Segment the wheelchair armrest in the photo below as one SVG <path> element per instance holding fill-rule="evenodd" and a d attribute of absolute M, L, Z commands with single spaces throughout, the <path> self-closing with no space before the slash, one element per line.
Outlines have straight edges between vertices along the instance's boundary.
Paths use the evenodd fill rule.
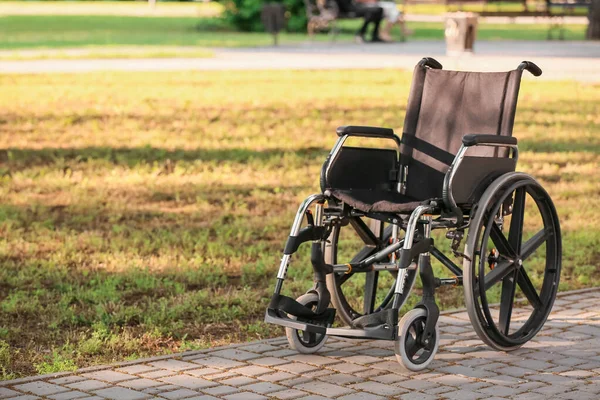
<path fill-rule="evenodd" d="M 462 140 L 464 146 L 468 147 L 482 144 L 485 145 L 504 145 L 508 146 L 517 145 L 517 141 L 516 137 L 495 135 L 475 134 L 469 134 L 462 137 L 464 138 Z"/>
<path fill-rule="evenodd" d="M 393 129 L 389 128 L 378 127 L 360 126 L 339 126 L 336 131 L 337 135 L 341 137 L 345 135 L 352 136 L 372 137 L 377 138 L 394 138 L 394 133 Z"/>

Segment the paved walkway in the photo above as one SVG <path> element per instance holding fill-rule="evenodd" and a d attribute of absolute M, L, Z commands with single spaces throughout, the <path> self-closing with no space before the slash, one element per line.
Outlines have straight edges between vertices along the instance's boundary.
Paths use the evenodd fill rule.
<path fill-rule="evenodd" d="M 282 338 L 137 361 L 113 366 L 98 367 L 71 373 L 0 382 L 0 399 L 26 400 L 43 398 L 50 399 L 187 399 L 202 400 L 225 399 L 229 400 L 278 399 L 387 399 L 508 399 L 531 400 L 560 399 L 595 400 L 600 397 L 600 288 L 589 291 L 565 293 L 558 298 L 550 319 L 537 337 L 522 348 L 512 353 L 496 352 L 485 346 L 476 338 L 465 311 L 444 314 L 440 319 L 442 336 L 440 350 L 430 370 L 419 373 L 409 372 L 396 362 L 392 342 L 330 339 L 318 355 L 300 355 L 288 349 L 286 339 Z"/>
<path fill-rule="evenodd" d="M 516 41 L 481 41 L 476 43 L 476 53 L 453 57 L 446 57 L 444 41 L 410 41 L 406 43 L 357 45 L 350 43 L 304 43 L 286 46 L 244 49 L 216 49 L 214 58 L 143 59 L 57 60 L 0 61 L 0 73 L 65 73 L 118 70 L 129 71 L 234 70 L 303 69 L 368 69 L 389 68 L 412 69 L 419 59 L 425 56 L 435 56 L 447 69 L 489 71 L 513 70 L 522 60 L 528 59 L 539 64 L 545 72 L 540 79 L 573 79 L 590 82 L 600 82 L 600 42 Z"/>

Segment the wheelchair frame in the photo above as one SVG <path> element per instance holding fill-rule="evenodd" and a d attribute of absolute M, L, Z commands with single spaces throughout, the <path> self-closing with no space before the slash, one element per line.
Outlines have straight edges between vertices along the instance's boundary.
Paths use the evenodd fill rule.
<path fill-rule="evenodd" d="M 297 212 L 288 237 L 279 268 L 273 297 L 265 315 L 265 322 L 326 337 L 328 335 L 352 338 L 390 340 L 395 341 L 399 339 L 398 314 L 405 288 L 406 277 L 408 270 L 418 268 L 423 287 L 422 299 L 414 308 L 425 310 L 426 319 L 420 339 L 420 345 L 432 353 L 431 360 L 437 350 L 439 309 L 435 301 L 435 289 L 446 285 L 463 286 L 463 270 L 435 247 L 431 234 L 432 230 L 444 228 L 451 229 L 445 237 L 452 240 L 451 248 L 455 255 L 463 258 L 464 265 L 472 261 L 470 255 L 459 252 L 458 248 L 463 238 L 464 230 L 470 227 L 471 216 L 456 203 L 454 186 L 457 173 L 463 164 L 469 149 L 480 146 L 508 149 L 506 156 L 516 165 L 518 158 L 517 138 L 509 136 L 487 135 L 464 135 L 460 149 L 444 176 L 442 198 L 419 205 L 409 215 L 398 213 L 363 212 L 346 205 L 331 196 L 330 191 L 311 195 L 303 201 Z M 330 296 L 325 283 L 325 276 L 332 273 L 357 273 L 371 271 L 398 271 L 391 299 L 391 307 L 363 317 L 367 321 L 361 328 L 332 328 L 336 309 L 329 308 Z M 327 265 L 324 261 L 323 248 L 333 226 L 344 224 L 350 217 L 359 222 L 360 235 L 373 235 L 359 217 L 371 218 L 392 224 L 391 244 L 356 263 Z M 312 241 L 311 260 L 315 276 L 315 285 L 307 292 L 318 295 L 314 311 L 297 303 L 281 294 L 292 254 L 297 251 L 301 243 Z M 390 129 L 373 127 L 345 126 L 337 129 L 338 139 L 328 156 L 323 173 L 326 178 L 346 141 L 351 136 L 391 139 L 397 144 L 397 154 L 401 154 L 401 139 Z M 435 278 L 431 264 L 431 255 L 454 275 L 450 278 Z M 405 192 L 409 166 L 404 165 L 400 172 L 396 190 L 400 195 Z M 501 219 L 512 212 L 512 194 L 494 216 Z M 527 70 L 538 77 L 542 72 L 534 63 L 524 62 L 517 67 L 519 71 Z M 511 260 L 512 264 L 501 272 L 508 275 L 522 266 L 522 260 Z M 441 65 L 431 58 L 421 60 L 425 66 L 441 69 Z M 511 346 L 502 346 L 492 339 L 488 340 L 480 334 L 481 338 L 493 347 L 507 350 Z M 516 176 L 520 179 L 530 179 L 523 174 L 508 172 L 495 180 Z M 421 365 L 407 365 L 408 369 L 419 370 L 429 365 L 429 360 Z M 405 231 L 404 239 L 399 240 L 400 229 Z M 301 229 L 305 216 L 309 225 Z M 533 334 L 537 333 L 547 316 L 548 309 L 542 323 Z M 314 217 L 309 209 L 314 205 L 315 209 Z M 560 273 L 560 260 L 558 260 L 558 277 Z M 469 282 L 478 280 L 469 276 Z M 556 229 L 560 237 L 560 232 L 556 221 Z M 513 273 L 520 279 L 519 271 Z M 327 201 L 331 207 L 324 207 Z M 478 333 L 484 328 L 476 328 Z"/>

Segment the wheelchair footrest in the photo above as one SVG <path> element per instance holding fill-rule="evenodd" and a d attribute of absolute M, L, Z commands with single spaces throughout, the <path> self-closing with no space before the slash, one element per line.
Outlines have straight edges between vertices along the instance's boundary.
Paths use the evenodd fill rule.
<path fill-rule="evenodd" d="M 328 335 L 349 338 L 373 339 L 378 340 L 395 340 L 396 336 L 396 329 L 393 327 L 387 327 L 387 325 L 382 325 L 375 327 L 368 327 L 363 329 L 347 328 L 329 328 L 325 331 Z"/>
<path fill-rule="evenodd" d="M 309 321 L 311 322 L 290 318 L 279 311 L 271 308 L 268 308 L 265 317 L 265 322 L 305 331 L 326 334 L 327 326 L 332 324 L 335 317 L 335 309 L 328 308 L 323 314 L 322 321 Z"/>

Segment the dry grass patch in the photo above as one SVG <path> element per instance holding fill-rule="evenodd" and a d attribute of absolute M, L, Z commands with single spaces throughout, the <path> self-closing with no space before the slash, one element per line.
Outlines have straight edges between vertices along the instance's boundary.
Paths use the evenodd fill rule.
<path fill-rule="evenodd" d="M 17 76 L 0 76 L 0 197 L 0 263 L 0 357 L 5 361 L 0 371 L 4 379 L 148 355 L 279 335 L 280 329 L 261 323 L 284 241 L 299 201 L 318 189 L 318 172 L 335 139 L 334 128 L 343 124 L 391 126 L 401 131 L 411 74 L 388 70 L 384 71 L 330 71 L 123 73 Z M 536 82 L 528 79 L 523 86 L 515 131 L 522 151 L 519 167 L 539 178 L 556 202 L 564 233 L 564 268 L 562 290 L 599 284 L 600 218 L 596 212 L 600 178 L 600 100 L 597 87 L 573 82 Z M 289 271 L 295 279 L 291 288 L 300 292 L 308 287 L 311 274 L 305 256 Z M 445 307 L 461 305 L 461 291 L 444 291 L 441 296 Z"/>

